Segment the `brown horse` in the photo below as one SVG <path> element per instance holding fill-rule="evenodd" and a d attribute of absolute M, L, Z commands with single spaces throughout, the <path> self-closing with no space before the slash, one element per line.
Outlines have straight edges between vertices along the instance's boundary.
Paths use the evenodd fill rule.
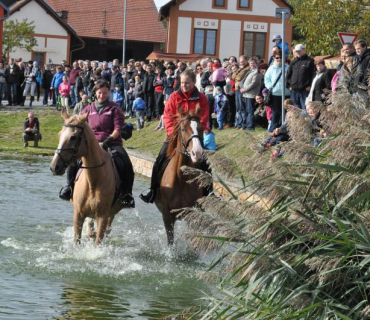
<path fill-rule="evenodd" d="M 199 106 L 195 112 L 184 113 L 180 108 L 178 116 L 178 124 L 171 135 L 167 153 L 167 157 L 170 159 L 162 177 L 155 201 L 156 206 L 162 214 L 163 219 L 167 235 L 168 244 L 172 246 L 174 239 L 174 227 L 176 219 L 176 214 L 173 210 L 194 206 L 197 200 L 204 195 L 204 190 L 196 182 L 188 183 L 188 177 L 184 176 L 181 168 L 182 166 L 195 167 L 203 161 L 203 128 L 200 122 L 200 109 Z"/>
<path fill-rule="evenodd" d="M 86 218 L 94 218 L 97 222 L 97 229 L 95 235 L 93 228 L 94 224 L 93 221 L 88 224 L 88 236 L 95 236 L 95 245 L 100 244 L 106 233 L 110 231 L 111 225 L 115 216 L 123 207 L 118 197 L 115 197 L 116 189 L 116 181 L 114 169 L 111 157 L 106 151 L 101 148 L 91 128 L 87 123 L 88 114 L 77 116 L 69 117 L 64 110 L 62 114 L 65 121 L 62 129 L 59 133 L 59 144 L 51 163 L 50 168 L 54 175 L 63 175 L 68 165 L 79 159 L 82 159 L 82 171 L 78 179 L 75 184 L 72 202 L 74 209 L 74 216 L 73 220 L 74 228 L 74 239 L 76 243 L 80 243 L 83 224 Z"/>

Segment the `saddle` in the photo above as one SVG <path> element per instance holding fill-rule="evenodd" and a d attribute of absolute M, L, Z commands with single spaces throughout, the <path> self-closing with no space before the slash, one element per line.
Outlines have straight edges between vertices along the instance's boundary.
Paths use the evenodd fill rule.
<path fill-rule="evenodd" d="M 117 166 L 114 161 L 112 155 L 110 155 L 110 159 L 112 162 L 113 167 L 114 169 L 116 184 L 116 192 L 120 190 L 121 178 L 119 174 L 119 170 L 117 170 Z M 77 182 L 83 170 L 83 168 L 81 168 L 82 163 L 80 161 L 77 162 L 78 168 L 74 182 Z"/>
<path fill-rule="evenodd" d="M 171 159 L 166 156 L 165 156 L 159 160 L 158 165 L 158 179 L 159 185 L 160 185 L 163 175 Z M 197 165 L 195 167 L 199 169 L 212 174 L 212 170 L 208 163 L 205 159 Z M 206 196 L 212 192 L 214 187 L 210 186 L 208 188 L 204 188 L 204 196 Z"/>
<path fill-rule="evenodd" d="M 165 156 L 159 160 L 158 165 L 158 181 L 160 185 L 161 180 L 168 165 L 171 159 L 166 156 Z"/>
<path fill-rule="evenodd" d="M 127 155 L 127 157 L 113 149 L 108 150 L 109 157 L 114 169 L 116 185 L 116 191 L 117 197 L 121 193 L 121 189 L 125 193 L 130 192 L 129 188 L 127 187 L 125 182 L 130 183 L 130 176 L 127 174 L 132 165 Z M 76 175 L 75 182 L 78 180 L 83 168 L 81 168 L 81 163 L 77 163 L 79 167 Z"/>

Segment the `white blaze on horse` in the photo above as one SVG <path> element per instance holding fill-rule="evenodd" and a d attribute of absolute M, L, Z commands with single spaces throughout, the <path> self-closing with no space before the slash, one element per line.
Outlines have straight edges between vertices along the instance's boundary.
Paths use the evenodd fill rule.
<path fill-rule="evenodd" d="M 189 177 L 185 176 L 181 168 L 182 166 L 197 167 L 204 161 L 203 154 L 203 128 L 200 122 L 200 108 L 198 106 L 197 111 L 183 112 L 180 108 L 178 116 L 178 125 L 170 136 L 170 141 L 167 152 L 167 157 L 170 159 L 161 179 L 160 186 L 156 194 L 155 203 L 162 215 L 167 235 L 168 244 L 172 246 L 174 239 L 174 226 L 177 218 L 175 210 L 187 207 L 193 207 L 198 199 L 205 195 L 205 189 L 201 188 L 198 182 L 188 183 Z"/>
<path fill-rule="evenodd" d="M 74 239 L 76 243 L 80 243 L 83 224 L 86 218 L 92 218 L 96 220 L 97 224 L 96 235 L 93 229 L 94 222 L 88 224 L 88 236 L 95 236 L 95 245 L 100 244 L 106 233 L 109 232 L 116 213 L 118 213 L 123 207 L 119 197 L 116 196 L 116 182 L 115 171 L 111 156 L 104 150 L 100 146 L 92 130 L 87 122 L 88 114 L 70 117 L 64 111 L 62 114 L 65 122 L 59 136 L 59 144 L 51 163 L 50 168 L 54 175 L 63 175 L 66 169 L 70 164 L 75 163 L 78 159 L 82 160 L 81 172 L 75 184 L 72 201 L 74 209 L 74 216 L 73 220 L 74 228 Z"/>

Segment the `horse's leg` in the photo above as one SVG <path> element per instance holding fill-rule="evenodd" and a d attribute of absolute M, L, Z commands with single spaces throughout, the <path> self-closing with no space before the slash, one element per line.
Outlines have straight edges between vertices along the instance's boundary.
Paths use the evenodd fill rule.
<path fill-rule="evenodd" d="M 112 229 L 111 226 L 115 216 L 115 214 L 111 214 L 108 218 L 106 233 L 106 235 L 109 235 Z"/>
<path fill-rule="evenodd" d="M 95 240 L 95 245 L 99 245 L 103 239 L 107 228 L 108 222 L 108 218 L 104 216 L 105 217 L 101 217 L 97 218 L 97 232 Z"/>
<path fill-rule="evenodd" d="M 167 212 L 162 214 L 165 227 L 167 235 L 168 243 L 169 246 L 172 246 L 174 242 L 174 231 L 175 219 L 170 212 Z"/>
<path fill-rule="evenodd" d="M 88 218 L 87 229 L 87 237 L 90 238 L 95 238 L 96 234 L 96 231 L 94 225 L 94 219 L 90 218 Z"/>
<path fill-rule="evenodd" d="M 75 211 L 74 213 L 74 217 L 73 221 L 74 225 L 74 241 L 76 244 L 80 244 L 81 238 L 82 229 L 85 218 L 81 216 L 79 212 Z"/>

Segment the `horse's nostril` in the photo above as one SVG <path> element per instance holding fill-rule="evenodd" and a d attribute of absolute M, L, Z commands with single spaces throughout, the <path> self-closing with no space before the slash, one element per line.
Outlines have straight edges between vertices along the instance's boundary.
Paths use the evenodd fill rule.
<path fill-rule="evenodd" d="M 56 165 L 55 168 L 55 172 L 58 172 L 59 168 L 59 165 Z"/>

